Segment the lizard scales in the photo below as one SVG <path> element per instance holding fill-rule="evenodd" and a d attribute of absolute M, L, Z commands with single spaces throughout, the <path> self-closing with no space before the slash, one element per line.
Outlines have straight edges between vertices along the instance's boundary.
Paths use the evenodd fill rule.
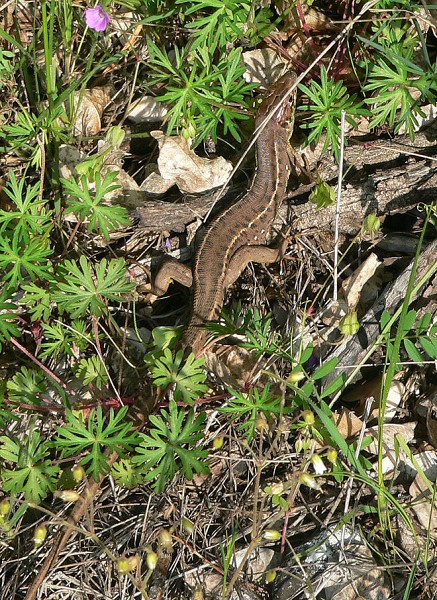
<path fill-rule="evenodd" d="M 286 92 L 294 86 L 296 78 L 295 73 L 288 73 L 272 86 L 261 104 L 255 121 L 256 127 L 261 129 L 256 143 L 257 169 L 250 188 L 240 199 L 217 217 L 207 229 L 196 253 L 193 271 L 193 300 L 189 322 L 181 343 L 197 355 L 202 351 L 208 334 L 203 328 L 206 322 L 216 319 L 223 305 L 229 269 L 239 250 L 245 247 L 265 245 L 268 233 L 285 194 L 290 171 L 289 140 L 293 127 L 294 97 L 290 97 L 277 109 Z M 237 278 L 246 265 L 246 261 L 232 279 Z M 266 117 L 276 109 L 272 117 L 264 124 Z"/>

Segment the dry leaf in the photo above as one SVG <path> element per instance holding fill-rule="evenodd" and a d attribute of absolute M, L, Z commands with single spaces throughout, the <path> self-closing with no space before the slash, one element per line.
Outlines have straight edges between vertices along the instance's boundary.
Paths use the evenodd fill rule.
<path fill-rule="evenodd" d="M 432 504 L 432 493 L 423 478 L 418 474 L 410 486 L 409 491 L 412 502 L 412 509 L 423 528 L 435 539 L 437 539 L 437 503 L 436 499 Z"/>
<path fill-rule="evenodd" d="M 359 404 L 356 410 L 357 415 L 363 416 L 368 399 L 373 398 L 373 401 L 369 421 L 379 418 L 379 408 L 381 393 L 382 378 L 379 376 L 368 381 L 361 385 L 356 387 L 345 395 L 344 400 L 347 402 L 358 402 Z M 393 380 L 388 394 L 384 416 L 384 423 L 390 423 L 397 414 L 399 405 L 405 393 L 405 386 L 400 380 Z"/>
<path fill-rule="evenodd" d="M 337 429 L 344 439 L 348 439 L 357 435 L 361 430 L 363 425 L 363 421 L 353 412 L 346 408 L 342 412 L 341 414 L 335 413 L 334 414 Z"/>
<path fill-rule="evenodd" d="M 143 96 L 131 106 L 125 116 L 137 124 L 146 122 L 146 123 L 162 121 L 168 112 L 168 108 L 164 103 L 156 101 L 152 96 Z"/>
<path fill-rule="evenodd" d="M 112 98 L 113 94 L 113 87 L 109 86 L 98 87 L 85 91 L 85 93 L 76 92 L 74 95 L 74 101 L 76 116 L 74 127 L 75 136 L 89 136 L 96 135 L 101 129 L 101 117 L 106 106 Z"/>
<path fill-rule="evenodd" d="M 357 305 L 360 299 L 361 293 L 365 284 L 375 273 L 381 263 L 375 254 L 371 253 L 365 261 L 356 269 L 354 273 L 343 282 L 342 286 L 342 290 L 348 305 L 349 310 L 353 310 Z"/>
<path fill-rule="evenodd" d="M 169 186 L 176 184 L 183 193 L 199 193 L 216 188 L 225 184 L 228 180 L 233 168 L 231 163 L 222 157 L 218 157 L 214 159 L 209 159 L 197 156 L 190 147 L 186 139 L 181 136 L 167 136 L 160 131 L 154 131 L 150 134 L 158 141 L 159 149 L 158 167 L 161 177 L 168 182 Z M 148 192 L 148 177 L 141 187 Z M 156 181 L 156 175 L 153 179 Z"/>
<path fill-rule="evenodd" d="M 262 89 L 267 89 L 285 73 L 289 70 L 287 64 L 281 59 L 276 51 L 270 48 L 264 48 L 245 52 L 242 55 L 242 59 L 246 67 L 246 71 L 243 76 L 244 80 L 250 83 L 258 83 Z"/>

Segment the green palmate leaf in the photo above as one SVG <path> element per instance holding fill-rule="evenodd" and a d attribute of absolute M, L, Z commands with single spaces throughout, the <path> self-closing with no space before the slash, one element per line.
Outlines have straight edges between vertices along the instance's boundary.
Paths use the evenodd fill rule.
<path fill-rule="evenodd" d="M 175 56 L 173 61 L 151 40 L 149 40 L 150 60 L 153 71 L 152 82 L 158 84 L 165 84 L 166 93 L 158 98 L 171 106 L 167 116 L 169 134 L 175 129 L 187 129 L 189 124 L 191 130 L 197 131 L 196 144 L 210 135 L 216 141 L 218 133 L 218 128 L 222 126 L 226 132 L 229 131 L 236 139 L 240 139 L 236 126 L 237 121 L 249 117 L 240 109 L 248 104 L 246 98 L 255 85 L 244 82 L 243 78 L 244 68 L 241 64 L 241 49 L 235 48 L 225 54 L 218 64 L 212 64 L 210 49 L 206 47 L 175 49 Z"/>
<path fill-rule="evenodd" d="M 72 180 L 60 179 L 67 192 L 72 195 L 67 200 L 67 209 L 75 214 L 83 221 L 88 222 L 88 229 L 91 233 L 95 231 L 102 235 L 106 240 L 109 240 L 109 234 L 118 228 L 126 226 L 130 224 L 129 216 L 127 211 L 124 207 L 104 204 L 108 195 L 122 186 L 115 183 L 118 178 L 118 172 L 107 172 L 103 179 L 99 172 L 96 172 L 94 181 L 95 189 L 94 193 L 90 189 L 90 182 L 84 174 L 81 178 L 79 182 Z"/>
<path fill-rule="evenodd" d="M 389 126 L 395 126 L 395 133 L 404 125 L 411 138 L 414 139 L 414 131 L 418 124 L 418 116 L 425 116 L 420 106 L 424 99 L 431 103 L 435 102 L 437 91 L 436 74 L 434 70 L 426 71 L 409 60 L 392 52 L 385 51 L 383 56 L 377 58 L 378 62 L 372 68 L 368 82 L 363 90 L 373 92 L 372 98 L 365 99 L 367 103 L 372 105 L 373 118 L 369 127 L 375 127 L 388 123 Z M 418 99 L 417 92 L 421 95 Z"/>
<path fill-rule="evenodd" d="M 158 387 L 165 388 L 172 387 L 175 400 L 191 403 L 196 399 L 207 392 L 208 386 L 205 384 L 206 376 L 202 368 L 205 362 L 203 358 L 196 359 L 191 353 L 185 361 L 183 350 L 178 351 L 174 359 L 170 348 L 165 348 L 162 356 L 156 359 L 156 363 L 150 368 L 154 383 Z"/>
<path fill-rule="evenodd" d="M 132 424 L 123 421 L 129 407 L 123 407 L 116 414 L 112 408 L 108 416 L 104 415 L 101 406 L 97 410 L 91 410 L 87 423 L 83 418 L 76 417 L 70 409 L 66 411 L 67 424 L 57 428 L 57 435 L 54 444 L 57 448 L 62 448 L 62 454 L 66 457 L 87 453 L 79 462 L 96 480 L 111 469 L 104 454 L 105 450 L 112 452 L 116 451 L 121 456 L 125 457 L 125 452 L 131 450 L 138 441 L 138 435 L 133 432 Z"/>
<path fill-rule="evenodd" d="M 25 243 L 29 243 L 32 237 L 39 236 L 51 229 L 51 211 L 47 211 L 45 207 L 45 200 L 39 199 L 40 184 L 31 185 L 27 184 L 24 177 L 18 182 L 13 171 L 11 169 L 8 174 L 9 180 L 9 185 L 4 190 L 14 204 L 14 207 L 9 211 L 0 210 L 0 233 L 9 232 L 15 237 Z"/>
<path fill-rule="evenodd" d="M 283 408 L 283 404 L 281 398 L 272 396 L 268 384 L 261 392 L 257 389 L 252 389 L 247 393 L 241 393 L 234 390 L 230 390 L 234 397 L 229 400 L 227 406 L 220 408 L 219 411 L 225 413 L 230 414 L 232 419 L 244 418 L 247 420 L 239 426 L 240 430 L 245 431 L 248 442 L 252 441 L 256 435 L 258 418 L 262 414 L 268 419 L 273 415 L 278 416 L 283 412 L 288 412 L 289 408 Z"/>
<path fill-rule="evenodd" d="M 30 283 L 22 286 L 23 290 L 26 292 L 22 303 L 26 308 L 28 312 L 31 316 L 33 321 L 38 320 L 48 320 L 51 314 L 51 297 L 48 289 L 40 287 L 35 283 Z"/>
<path fill-rule="evenodd" d="M 45 323 L 41 324 L 43 331 L 43 341 L 41 345 L 43 350 L 40 356 L 44 358 L 49 357 L 58 357 L 64 354 L 70 356 L 76 356 L 81 351 L 85 350 L 89 343 L 90 336 L 86 332 L 86 325 L 84 321 L 77 320 L 72 323 L 71 328 L 67 328 L 63 323 L 57 323 L 53 325 Z"/>
<path fill-rule="evenodd" d="M 4 270 L 3 281 L 8 283 L 12 288 L 16 288 L 18 284 L 24 281 L 28 275 L 33 281 L 37 278 L 44 280 L 49 277 L 52 270 L 51 264 L 47 259 L 52 254 L 52 250 L 46 244 L 43 239 L 32 238 L 29 243 L 25 243 L 14 236 L 12 242 L 5 237 L 0 237 L 0 270 Z"/>
<path fill-rule="evenodd" d="M 43 373 L 34 369 L 28 369 L 27 367 L 23 366 L 20 371 L 13 376 L 13 378 L 8 380 L 6 385 L 8 393 L 9 399 L 14 402 L 35 405 L 39 405 L 41 394 L 45 393 L 47 389 L 47 385 Z"/>
<path fill-rule="evenodd" d="M 61 311 L 69 312 L 73 318 L 84 316 L 89 312 L 97 317 L 108 313 L 107 302 L 112 301 L 116 302 L 122 300 L 124 295 L 128 293 L 135 285 L 128 281 L 124 259 L 113 259 L 109 261 L 105 259 L 93 266 L 87 260 L 85 256 L 81 256 L 79 263 L 69 260 L 65 261 L 60 270 L 62 276 L 53 291 L 53 299 L 58 305 Z"/>
<path fill-rule="evenodd" d="M 29 430 L 29 434 L 22 442 L 16 438 L 5 436 L 0 436 L 0 456 L 6 461 L 15 465 L 10 469 L 3 469 L 1 476 L 3 489 L 10 494 L 24 494 L 26 500 L 38 503 L 47 496 L 47 494 L 55 489 L 57 477 L 59 472 L 59 467 L 52 464 L 48 457 L 49 447 L 45 444 L 40 433 L 31 426 Z"/>
<path fill-rule="evenodd" d="M 171 480 L 182 467 L 183 474 L 190 480 L 196 474 L 207 474 L 209 470 L 208 466 L 204 460 L 208 454 L 207 450 L 194 447 L 204 434 L 203 425 L 206 419 L 206 413 L 201 413 L 196 418 L 193 409 L 188 412 L 184 409 L 179 410 L 175 401 L 170 401 L 169 410 L 161 409 L 161 416 L 151 415 L 150 420 L 153 426 L 148 435 L 141 434 L 142 441 L 137 449 L 137 453 L 133 458 L 134 465 L 138 465 L 144 473 L 147 481 L 156 480 L 153 486 L 157 492 L 163 491 L 167 482 Z"/>
<path fill-rule="evenodd" d="M 104 388 L 107 384 L 109 379 L 109 375 L 105 366 L 100 357 L 96 355 L 87 358 L 83 358 L 75 370 L 76 374 L 80 380 L 82 380 L 85 385 L 95 384 L 98 389 Z"/>
<path fill-rule="evenodd" d="M 111 474 L 118 485 L 129 489 L 137 487 L 144 482 L 144 474 L 141 473 L 138 468 L 134 467 L 131 459 L 121 459 L 113 464 L 111 468 Z"/>

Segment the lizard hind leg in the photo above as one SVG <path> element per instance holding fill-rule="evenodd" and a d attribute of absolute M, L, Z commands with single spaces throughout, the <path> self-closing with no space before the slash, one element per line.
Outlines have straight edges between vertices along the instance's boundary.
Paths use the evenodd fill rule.
<path fill-rule="evenodd" d="M 238 249 L 231 258 L 224 283 L 225 289 L 232 285 L 241 274 L 250 262 L 269 264 L 276 262 L 284 257 L 289 241 L 286 237 L 277 247 L 271 247 L 264 245 L 245 245 Z"/>

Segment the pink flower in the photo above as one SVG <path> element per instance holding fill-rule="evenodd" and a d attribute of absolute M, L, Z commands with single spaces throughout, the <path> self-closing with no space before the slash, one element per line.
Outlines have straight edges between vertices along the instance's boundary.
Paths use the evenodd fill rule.
<path fill-rule="evenodd" d="M 104 31 L 107 27 L 111 19 L 110 17 L 103 9 L 100 5 L 97 5 L 93 8 L 87 9 L 85 12 L 85 18 L 87 26 L 94 30 L 99 32 Z"/>

